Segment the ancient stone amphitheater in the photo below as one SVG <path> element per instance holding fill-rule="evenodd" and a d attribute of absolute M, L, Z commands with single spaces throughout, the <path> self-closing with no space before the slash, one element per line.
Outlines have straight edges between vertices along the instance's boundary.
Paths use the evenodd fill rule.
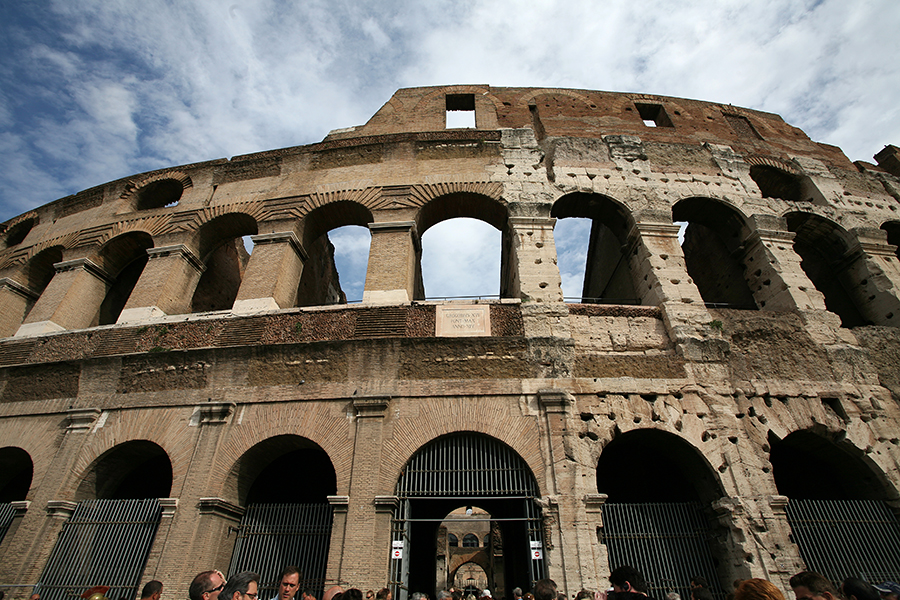
<path fill-rule="evenodd" d="M 787 577 L 805 568 L 878 580 L 900 578 L 900 538 L 897 519 L 900 454 L 900 150 L 888 145 L 873 164 L 849 161 L 838 148 L 813 141 L 776 115 L 724 104 L 638 94 L 471 85 L 399 90 L 365 125 L 335 130 L 319 143 L 141 173 L 57 200 L 0 225 L 0 586 L 16 599 L 37 590 L 44 600 L 72 599 L 93 585 L 112 585 L 109 598 L 133 597 L 138 585 L 160 578 L 167 598 L 185 598 L 192 575 L 205 569 L 259 570 L 268 594 L 281 566 L 298 563 L 311 591 L 337 583 L 371 589 L 392 585 L 398 598 L 451 585 L 489 587 L 498 598 L 548 575 L 567 593 L 606 587 L 609 569 L 629 562 L 643 569 L 657 598 L 703 573 L 723 598 L 735 578 L 764 577 L 787 589 Z M 456 217 L 480 218 L 502 234 L 497 299 L 429 301 L 422 284 L 421 237 L 430 227 Z M 555 223 L 574 216 L 593 220 L 581 302 L 564 303 L 554 239 Z M 371 237 L 362 303 L 347 304 L 337 278 L 328 232 L 343 225 L 367 226 Z M 471 127 L 448 128 L 446 118 L 461 113 Z"/>

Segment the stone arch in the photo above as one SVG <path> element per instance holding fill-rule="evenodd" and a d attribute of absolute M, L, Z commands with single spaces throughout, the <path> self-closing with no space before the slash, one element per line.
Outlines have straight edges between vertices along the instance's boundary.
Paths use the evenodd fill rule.
<path fill-rule="evenodd" d="M 192 180 L 187 174 L 175 171 L 157 174 L 149 177 L 137 183 L 130 184 L 120 198 L 126 202 L 131 209 L 140 211 L 172 206 L 178 203 L 185 189 L 192 187 Z"/>
<path fill-rule="evenodd" d="M 476 404 L 462 400 L 451 400 L 445 399 L 439 402 L 434 401 L 420 408 L 432 416 L 428 421 L 412 420 L 395 424 L 396 431 L 393 437 L 384 443 L 382 457 L 384 475 L 380 487 L 384 494 L 393 493 L 397 480 L 414 454 L 428 443 L 447 435 L 466 432 L 479 433 L 496 439 L 508 446 L 524 460 L 535 477 L 540 490 L 546 469 L 538 433 L 532 420 L 527 418 L 518 418 L 505 409 L 488 415 Z M 466 423 L 466 430 L 461 430 L 456 427 L 456 423 Z"/>
<path fill-rule="evenodd" d="M 22 243 L 33 228 L 38 223 L 39 219 L 36 215 L 24 215 L 10 224 L 3 237 L 3 248 L 11 248 Z"/>
<path fill-rule="evenodd" d="M 691 197 L 680 200 L 673 205 L 672 216 L 674 222 L 687 222 L 682 247 L 688 272 L 706 305 L 724 305 L 730 308 L 757 308 L 757 303 L 746 278 L 745 266 L 742 262 L 745 243 L 749 234 L 746 217 L 735 207 L 722 201 L 704 197 Z"/>
<path fill-rule="evenodd" d="M 451 547 L 459 547 L 460 543 L 458 538 L 455 534 L 451 533 L 448 533 L 448 545 Z"/>
<path fill-rule="evenodd" d="M 780 494 L 796 499 L 827 500 L 900 500 L 900 494 L 884 472 L 868 455 L 849 440 L 843 430 L 829 431 L 824 425 L 814 425 L 808 428 L 794 431 L 780 439 L 773 431 L 769 430 L 768 439 L 770 448 L 769 455 L 776 486 Z"/>
<path fill-rule="evenodd" d="M 642 428 L 616 434 L 603 448 L 597 462 L 597 488 L 599 493 L 608 494 L 610 502 L 680 502 L 697 501 L 707 505 L 724 496 L 725 491 L 715 470 L 701 451 L 683 437 L 660 429 Z"/>
<path fill-rule="evenodd" d="M 865 313 L 865 285 L 859 271 L 851 268 L 860 256 L 851 256 L 852 241 L 845 229 L 833 221 L 818 215 L 806 212 L 794 211 L 785 215 L 789 230 L 795 233 L 793 249 L 801 258 L 801 267 L 817 290 L 823 294 L 826 308 L 839 316 L 844 327 L 853 327 L 872 323 Z"/>
<path fill-rule="evenodd" d="M 338 200 L 318 206 L 305 215 L 300 225 L 302 229 L 302 245 L 308 256 L 305 261 L 298 285 L 297 298 L 297 306 L 309 306 L 346 303 L 346 296 L 341 288 L 334 257 L 335 249 L 327 234 L 334 229 L 346 226 L 367 227 L 374 220 L 371 211 L 367 206 L 352 200 Z"/>
<path fill-rule="evenodd" d="M 165 498 L 170 496 L 172 487 L 173 473 L 172 464 L 166 451 L 156 443 L 148 440 L 136 439 L 118 444 L 104 452 L 92 462 L 82 474 L 75 490 L 75 500 Z"/>
<path fill-rule="evenodd" d="M 582 297 L 582 302 L 638 302 L 637 286 L 629 252 L 629 234 L 635 223 L 633 216 L 623 204 L 607 196 L 589 193 L 577 192 L 562 196 L 555 201 L 550 212 L 551 216 L 560 219 L 573 217 L 591 219 L 592 223 L 586 263 Z"/>
<path fill-rule="evenodd" d="M 324 503 L 328 495 L 334 495 L 337 490 L 337 473 L 327 452 L 312 440 L 294 434 L 280 434 L 261 440 L 245 451 L 234 463 L 225 482 L 228 498 L 243 506 L 252 503 L 288 502 L 293 503 Z M 288 482 L 278 475 L 287 470 L 295 475 Z M 280 487 L 274 485 L 280 482 Z"/>
<path fill-rule="evenodd" d="M 114 324 L 118 318 L 147 263 L 149 257 L 146 251 L 154 246 L 153 240 L 150 234 L 142 231 L 130 231 L 108 240 L 97 253 L 98 264 L 112 280 L 109 288 L 98 309 L 97 325 Z"/>
<path fill-rule="evenodd" d="M 26 499 L 32 484 L 34 472 L 34 465 L 30 455 L 24 449 L 14 446 L 7 446 L 0 449 L 0 503 L 17 501 Z"/>
<path fill-rule="evenodd" d="M 472 533 L 468 533 L 463 536 L 462 543 L 462 547 L 471 547 L 475 548 L 480 547 L 480 543 L 478 537 Z"/>
<path fill-rule="evenodd" d="M 191 243 L 197 250 L 198 256 L 206 267 L 193 292 L 191 303 L 191 312 L 202 312 L 231 309 L 237 294 L 249 257 L 241 238 L 258 233 L 257 220 L 247 213 L 231 212 L 216 217 L 201 225 Z"/>
<path fill-rule="evenodd" d="M 458 565 L 451 565 L 450 574 L 448 578 L 448 585 L 455 585 L 456 578 L 459 571 L 468 565 L 475 565 L 482 570 L 487 578 L 487 574 L 491 569 L 490 565 L 484 552 L 478 552 L 471 556 L 467 556 L 465 561 Z"/>
<path fill-rule="evenodd" d="M 887 233 L 887 239 L 888 243 L 897 247 L 895 252 L 899 261 L 900 259 L 900 221 L 887 221 L 879 227 Z"/>
<path fill-rule="evenodd" d="M 764 198 L 773 198 L 785 200 L 791 202 L 798 202 L 803 200 L 803 186 L 800 172 L 788 164 L 768 157 L 749 157 L 745 160 L 750 166 L 750 176 L 758 186 L 761 194 Z"/>
<path fill-rule="evenodd" d="M 47 286 L 55 273 L 54 264 L 63 261 L 63 246 L 51 246 L 38 252 L 25 263 L 23 270 L 23 283 L 33 292 L 39 296 Z"/>

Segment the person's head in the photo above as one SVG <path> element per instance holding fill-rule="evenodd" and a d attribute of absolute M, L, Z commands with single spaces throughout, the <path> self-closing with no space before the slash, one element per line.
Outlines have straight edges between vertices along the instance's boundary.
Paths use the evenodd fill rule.
<path fill-rule="evenodd" d="M 519 587 L 515 587 L 512 591 L 513 594 L 515 598 L 521 598 L 523 595 L 523 590 Z"/>
<path fill-rule="evenodd" d="M 389 588 L 381 588 L 376 594 L 376 600 L 392 600 L 392 594 Z"/>
<path fill-rule="evenodd" d="M 143 587 L 141 594 L 141 599 L 144 600 L 146 599 L 159 600 L 164 585 L 159 580 L 152 580 Z"/>
<path fill-rule="evenodd" d="M 534 596 L 535 600 L 556 600 L 558 593 L 556 583 L 550 579 L 541 579 L 535 583 L 534 590 Z"/>
<path fill-rule="evenodd" d="M 295 566 L 287 566 L 281 573 L 279 577 L 278 594 L 278 600 L 292 600 L 295 596 L 299 588 L 301 576 L 299 569 Z"/>
<path fill-rule="evenodd" d="M 645 594 L 647 593 L 647 586 L 646 581 L 641 573 L 635 567 L 624 565 L 613 570 L 609 577 L 611 583 L 615 592 L 635 592 Z"/>
<path fill-rule="evenodd" d="M 344 591 L 342 596 L 342 600 L 363 600 L 363 595 L 362 591 L 356 588 L 351 588 Z"/>
<path fill-rule="evenodd" d="M 898 600 L 900 597 L 900 586 L 896 582 L 889 581 L 873 586 L 878 591 L 882 599 L 883 600 Z"/>
<path fill-rule="evenodd" d="M 691 596 L 692 600 L 714 600 L 712 593 L 707 587 L 700 587 L 691 589 Z"/>
<path fill-rule="evenodd" d="M 452 594 L 450 591 L 441 589 L 438 593 L 437 596 L 437 600 L 449 600 L 452 598 Z"/>
<path fill-rule="evenodd" d="M 819 573 L 809 571 L 805 571 L 796 574 L 790 578 L 789 583 L 796 597 L 796 600 L 839 600 L 840 596 L 831 581 Z"/>
<path fill-rule="evenodd" d="M 427 600 L 427 594 L 425 594 L 421 592 L 414 592 L 411 596 L 411 600 Z"/>
<path fill-rule="evenodd" d="M 365 595 L 366 599 L 366 600 L 370 600 L 374 599 L 375 595 L 375 594 L 374 590 L 368 590 Z"/>
<path fill-rule="evenodd" d="M 699 575 L 696 575 L 690 578 L 690 586 L 692 589 L 699 588 L 709 588 L 709 584 L 707 580 L 703 577 Z"/>
<path fill-rule="evenodd" d="M 578 600 L 593 600 L 593 593 L 585 589 L 582 589 L 576 594 L 575 599 Z"/>
<path fill-rule="evenodd" d="M 735 600 L 786 600 L 781 592 L 775 585 L 768 581 L 763 579 L 753 578 L 744 580 L 737 589 L 735 593 Z"/>
<path fill-rule="evenodd" d="M 226 583 L 219 595 L 219 600 L 257 600 L 258 596 L 258 585 L 259 577 L 256 573 L 249 571 L 245 571 L 235 575 L 229 580 Z"/>
<path fill-rule="evenodd" d="M 323 600 L 332 600 L 338 595 L 343 593 L 343 588 L 340 586 L 333 586 L 325 591 L 323 595 Z"/>
<path fill-rule="evenodd" d="M 189 596 L 190 600 L 217 600 L 226 582 L 223 574 L 219 570 L 203 571 L 195 576 L 189 588 Z"/>
<path fill-rule="evenodd" d="M 462 600 L 463 596 L 462 591 L 457 589 L 451 589 L 451 597 L 455 600 Z"/>
<path fill-rule="evenodd" d="M 842 582 L 842 590 L 844 597 L 848 600 L 880 600 L 880 596 L 877 590 L 869 583 L 859 578 L 849 577 Z"/>

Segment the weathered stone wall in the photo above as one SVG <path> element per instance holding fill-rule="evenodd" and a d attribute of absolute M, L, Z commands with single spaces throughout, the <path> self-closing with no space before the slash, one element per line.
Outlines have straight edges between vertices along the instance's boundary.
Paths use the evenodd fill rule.
<path fill-rule="evenodd" d="M 720 580 L 760 575 L 785 585 L 804 566 L 785 515 L 789 499 L 776 481 L 777 452 L 805 434 L 836 453 L 838 471 L 851 464 L 875 499 L 900 500 L 900 329 L 900 263 L 887 235 L 900 223 L 900 180 L 888 153 L 883 167 L 847 161 L 839 149 L 817 143 L 773 114 L 693 100 L 578 90 L 450 86 L 400 90 L 364 125 L 332 133 L 322 143 L 166 169 L 114 181 L 35 209 L 0 226 L 0 462 L 1 501 L 25 501 L 0 547 L 0 583 L 34 584 L 73 505 L 103 488 L 101 463 L 133 441 L 170 460 L 172 475 L 167 509 L 143 576 L 165 580 L 167 593 L 183 596 L 192 575 L 207 568 L 227 569 L 233 535 L 254 482 L 275 459 L 299 448 L 321 451 L 334 469 L 335 489 L 327 492 L 335 512 L 326 578 L 367 589 L 387 584 L 396 481 L 415 451 L 442 435 L 472 431 L 501 440 L 528 464 L 539 491 L 547 572 L 568 592 L 605 587 L 610 557 L 597 535 L 602 529 L 604 455 L 633 442 L 662 463 L 676 465 L 713 522 Z M 501 300 L 473 304 L 428 302 L 423 298 L 420 235 L 437 222 L 460 216 L 480 218 L 502 231 Z M 605 228 L 589 252 L 596 273 L 617 273 L 618 305 L 563 303 L 553 230 L 557 218 L 588 217 Z M 359 306 L 318 304 L 341 300 L 326 232 L 343 225 L 366 225 L 372 234 L 364 300 Z M 490 329 L 463 337 L 438 336 L 438 307 L 485 308 Z M 447 95 L 471 95 L 477 128 L 445 130 Z M 716 241 L 714 262 L 700 243 L 683 251 L 677 221 L 688 221 Z M 239 241 L 247 235 L 256 243 L 248 259 Z M 821 271 L 840 284 L 815 287 Z"/>

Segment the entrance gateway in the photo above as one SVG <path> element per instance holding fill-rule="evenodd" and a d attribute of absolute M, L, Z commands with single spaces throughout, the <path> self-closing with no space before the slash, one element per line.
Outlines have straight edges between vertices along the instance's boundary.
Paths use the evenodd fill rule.
<path fill-rule="evenodd" d="M 500 533 L 504 558 L 500 571 L 487 573 L 487 583 L 495 598 L 504 597 L 514 587 L 531 588 L 534 582 L 546 576 L 542 516 L 536 501 L 538 494 L 537 484 L 528 465 L 511 447 L 496 439 L 479 433 L 465 432 L 450 434 L 436 439 L 421 448 L 410 460 L 398 480 L 396 492 L 399 501 L 392 520 L 391 585 L 396 600 L 406 600 L 412 592 L 425 592 L 434 597 L 437 585 L 437 539 L 441 525 L 460 521 L 458 514 L 450 515 L 455 509 L 477 507 L 488 513 L 491 527 Z M 469 524 L 479 517 L 470 515 L 464 520 Z"/>

